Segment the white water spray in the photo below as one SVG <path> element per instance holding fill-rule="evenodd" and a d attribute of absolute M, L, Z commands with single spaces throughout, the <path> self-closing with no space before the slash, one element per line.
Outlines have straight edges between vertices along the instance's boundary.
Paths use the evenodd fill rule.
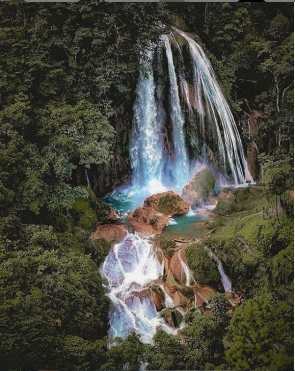
<path fill-rule="evenodd" d="M 130 153 L 133 181 L 133 187 L 147 188 L 151 185 L 157 183 L 161 184 L 163 165 L 163 150 L 162 129 L 157 120 L 157 108 L 155 94 L 155 88 L 154 75 L 152 65 L 154 50 L 150 49 L 145 54 L 144 62 L 142 62 L 137 87 L 137 95 L 134 107 L 134 120 L 133 131 L 131 140 Z"/>
<path fill-rule="evenodd" d="M 133 331 L 135 331 L 140 335 L 142 342 L 150 343 L 157 329 L 161 328 L 173 334 L 174 330 L 169 327 L 157 312 L 155 305 L 149 295 L 148 284 L 160 278 L 163 273 L 163 265 L 160 264 L 153 250 L 152 244 L 146 239 L 141 238 L 137 235 L 133 234 L 128 234 L 121 242 L 115 245 L 110 251 L 102 267 L 102 273 L 108 282 L 108 295 L 112 302 L 112 309 L 110 317 L 110 331 L 109 335 L 113 339 L 117 337 L 125 337 Z"/>
<path fill-rule="evenodd" d="M 210 62 L 199 44 L 195 40 L 188 36 L 185 32 L 175 29 L 177 33 L 183 37 L 188 43 L 193 65 L 193 79 L 195 103 L 198 112 L 201 118 L 202 125 L 204 125 L 204 114 L 206 113 L 210 122 L 212 122 L 215 126 L 217 137 L 219 154 L 222 159 L 225 171 L 228 162 L 233 177 L 236 184 L 242 183 L 246 183 L 246 178 L 249 174 L 245 158 L 242 144 L 233 115 L 223 95 Z"/>
<path fill-rule="evenodd" d="M 189 178 L 189 163 L 185 140 L 184 129 L 184 118 L 180 104 L 179 93 L 176 74 L 171 46 L 169 38 L 167 35 L 162 36 L 165 47 L 168 64 L 168 69 L 170 85 L 170 113 L 172 124 L 172 132 L 174 152 L 174 158 L 172 162 L 173 171 L 172 174 L 175 186 L 183 187 L 187 182 Z"/>

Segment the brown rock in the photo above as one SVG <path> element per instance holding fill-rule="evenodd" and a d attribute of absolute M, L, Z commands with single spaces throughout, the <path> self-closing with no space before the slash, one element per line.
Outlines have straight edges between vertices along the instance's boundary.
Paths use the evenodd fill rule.
<path fill-rule="evenodd" d="M 170 260 L 169 265 L 169 269 L 175 279 L 180 283 L 185 283 L 185 275 L 184 275 L 180 259 L 179 258 L 179 252 L 177 251 L 178 252 L 174 253 Z"/>
<path fill-rule="evenodd" d="M 186 260 L 184 252 L 184 249 L 180 249 L 174 253 L 169 262 L 169 269 L 171 273 L 177 282 L 184 284 L 186 283 L 186 275 L 183 268 L 183 264 L 186 264 Z"/>
<path fill-rule="evenodd" d="M 164 294 L 160 288 L 158 287 L 153 287 L 149 290 L 151 291 L 151 296 L 150 294 L 151 299 L 155 305 L 157 310 L 158 311 L 162 310 L 165 306 L 164 300 L 165 302 Z"/>
<path fill-rule="evenodd" d="M 186 214 L 189 210 L 189 206 L 187 202 L 182 199 L 179 195 L 172 191 L 155 194 L 147 198 L 144 203 L 144 207 L 151 207 L 155 210 L 170 217 L 175 216 L 182 215 Z"/>
<path fill-rule="evenodd" d="M 112 223 L 117 222 L 119 220 L 119 216 L 117 212 L 112 208 L 110 208 L 109 212 L 106 218 L 107 222 Z"/>
<path fill-rule="evenodd" d="M 173 301 L 176 307 L 177 306 L 187 307 L 189 303 L 189 300 L 179 291 L 174 291 L 176 292 L 171 295 Z"/>
<path fill-rule="evenodd" d="M 158 234 L 162 232 L 168 223 L 169 217 L 157 211 L 151 207 L 147 206 L 142 207 L 138 208 L 132 213 L 128 217 L 128 221 L 135 231 L 141 234 L 147 235 L 154 234 Z"/>
<path fill-rule="evenodd" d="M 197 307 L 202 307 L 202 306 L 207 304 L 212 297 L 216 294 L 216 291 L 212 288 L 208 286 L 206 286 L 196 285 L 193 289 L 195 297 L 195 303 Z"/>
<path fill-rule="evenodd" d="M 123 224 L 103 224 L 97 226 L 96 230 L 92 233 L 91 238 L 93 240 L 102 239 L 106 240 L 110 242 L 118 242 L 124 239 L 128 232 L 126 228 Z"/>
<path fill-rule="evenodd" d="M 176 328 L 180 325 L 183 317 L 182 315 L 177 309 L 165 308 L 161 313 L 161 315 L 164 319 L 167 324 L 171 327 Z"/>
<path fill-rule="evenodd" d="M 249 171 L 252 176 L 253 179 L 256 180 L 258 179 L 259 173 L 258 153 L 258 148 L 255 142 L 252 142 L 247 145 L 247 162 Z"/>

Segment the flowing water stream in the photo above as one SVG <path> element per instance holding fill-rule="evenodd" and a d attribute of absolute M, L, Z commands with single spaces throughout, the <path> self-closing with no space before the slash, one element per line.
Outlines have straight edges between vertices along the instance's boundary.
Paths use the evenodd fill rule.
<path fill-rule="evenodd" d="M 195 161 L 208 164 L 213 154 L 215 167 L 223 177 L 233 184 L 242 184 L 251 179 L 248 171 L 241 140 L 233 116 L 215 76 L 213 69 L 201 46 L 187 34 L 175 28 L 174 35 L 163 35 L 157 45 L 151 45 L 142 56 L 136 92 L 134 111 L 133 129 L 130 144 L 130 156 L 132 172 L 132 179 L 130 184 L 116 191 L 107 199 L 116 208 L 123 213 L 130 211 L 142 203 L 146 196 L 171 189 L 179 193 L 191 177 Z M 134 330 L 139 334 L 143 342 L 150 342 L 159 327 L 174 334 L 175 330 L 168 326 L 158 312 L 150 295 L 149 287 L 155 280 L 163 292 L 165 305 L 168 309 L 174 306 L 173 300 L 166 291 L 161 280 L 164 273 L 164 265 L 159 262 L 151 240 L 130 233 L 111 249 L 102 267 L 102 275 L 106 278 L 109 296 L 112 302 L 112 308 L 110 314 L 110 338 L 125 337 Z M 195 221 L 203 217 L 191 212 L 188 216 L 171 220 L 168 228 L 184 228 L 188 218 Z M 231 283 L 218 257 L 211 253 L 212 258 L 216 261 L 225 291 L 231 291 Z M 194 123 L 196 129 L 194 141 L 197 145 L 188 150 L 187 123 Z M 187 265 L 179 256 L 187 287 L 192 284 L 193 279 Z M 175 35 L 183 39 L 181 45 L 177 44 Z"/>

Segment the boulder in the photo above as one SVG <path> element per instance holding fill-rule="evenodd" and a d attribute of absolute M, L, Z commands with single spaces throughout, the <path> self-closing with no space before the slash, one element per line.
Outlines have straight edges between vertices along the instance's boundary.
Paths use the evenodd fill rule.
<path fill-rule="evenodd" d="M 117 211 L 112 208 L 110 208 L 108 213 L 106 217 L 107 222 L 109 223 L 113 223 L 117 222 L 120 218 L 117 212 Z"/>
<path fill-rule="evenodd" d="M 177 193 L 170 191 L 168 192 L 159 193 L 149 197 L 144 201 L 144 205 L 138 208 L 128 216 L 129 225 L 137 232 L 144 235 L 149 235 L 160 234 L 168 224 L 170 217 L 185 214 L 189 211 L 189 206 Z"/>
<path fill-rule="evenodd" d="M 147 198 L 144 203 L 144 207 L 150 207 L 157 211 L 170 217 L 182 215 L 186 214 L 189 210 L 189 204 L 180 197 L 179 195 L 172 191 L 155 194 Z"/>
<path fill-rule="evenodd" d="M 182 196 L 186 202 L 193 206 L 196 206 L 209 198 L 214 192 L 215 182 L 215 178 L 212 172 L 208 168 L 204 168 L 195 175 L 192 179 L 183 189 Z"/>
<path fill-rule="evenodd" d="M 139 208 L 138 208 L 132 213 L 128 217 L 128 222 L 130 226 L 134 229 L 134 231 L 144 235 L 148 235 L 159 234 L 164 230 L 169 221 L 169 216 L 156 211 L 153 207 L 144 206 Z"/>
<path fill-rule="evenodd" d="M 128 232 L 126 228 L 123 224 L 99 224 L 101 225 L 97 225 L 96 230 L 92 233 L 90 238 L 93 240 L 102 239 L 114 243 L 119 242 L 124 239 Z"/>

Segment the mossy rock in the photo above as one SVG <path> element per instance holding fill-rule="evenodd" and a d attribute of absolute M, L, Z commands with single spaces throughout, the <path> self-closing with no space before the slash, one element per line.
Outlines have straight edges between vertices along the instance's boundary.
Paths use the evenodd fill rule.
<path fill-rule="evenodd" d="M 180 208 L 178 206 L 178 202 L 181 201 L 182 201 L 180 197 L 178 197 L 175 195 L 166 195 L 159 199 L 158 208 L 159 212 L 163 213 L 167 215 L 172 214 L 177 214 L 180 212 Z"/>
<path fill-rule="evenodd" d="M 155 194 L 147 198 L 144 203 L 144 206 L 152 207 L 155 210 L 163 214 L 170 216 L 185 215 L 189 210 L 189 205 L 176 193 L 172 191 Z"/>
<path fill-rule="evenodd" d="M 220 280 L 220 276 L 216 264 L 208 254 L 204 247 L 200 244 L 190 244 L 186 250 L 186 256 L 188 265 L 193 274 L 196 281 L 201 284 L 206 284 L 217 285 Z"/>
<path fill-rule="evenodd" d="M 174 253 L 176 247 L 176 243 L 175 241 L 164 236 L 160 236 L 157 242 L 158 242 L 158 245 L 163 252 L 165 256 L 171 257 Z"/>

